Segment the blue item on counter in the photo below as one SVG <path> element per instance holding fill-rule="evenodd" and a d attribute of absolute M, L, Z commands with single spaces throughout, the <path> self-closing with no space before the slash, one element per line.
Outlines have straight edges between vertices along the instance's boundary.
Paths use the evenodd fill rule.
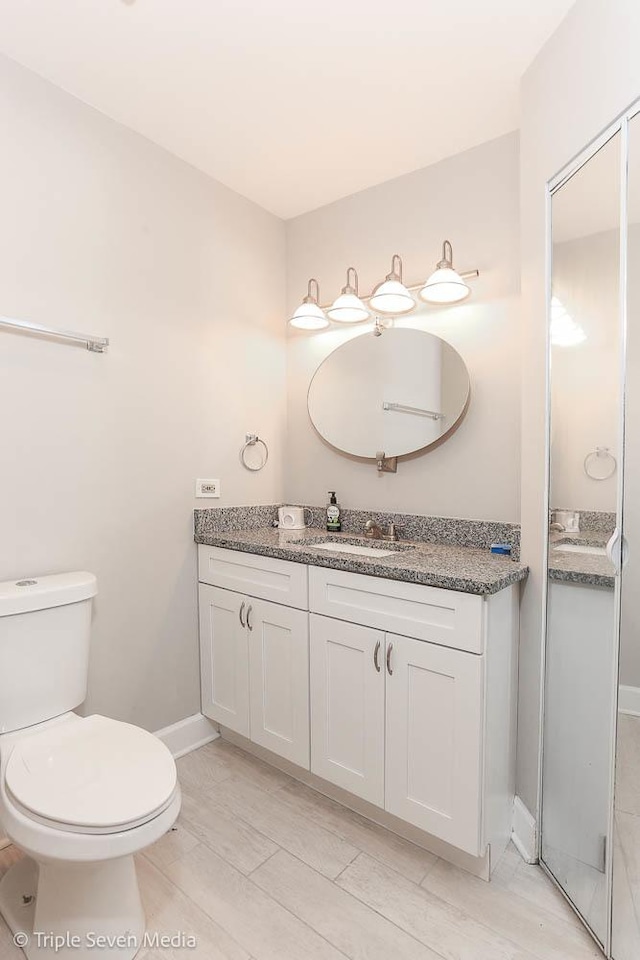
<path fill-rule="evenodd" d="M 490 548 L 490 552 L 494 554 L 504 555 L 509 556 L 511 555 L 511 545 L 504 543 L 493 543 Z"/>

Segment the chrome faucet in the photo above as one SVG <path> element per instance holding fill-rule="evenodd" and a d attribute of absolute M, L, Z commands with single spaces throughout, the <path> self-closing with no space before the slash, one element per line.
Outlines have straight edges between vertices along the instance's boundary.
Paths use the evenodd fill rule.
<path fill-rule="evenodd" d="M 366 537 L 374 539 L 382 539 L 390 541 L 397 541 L 398 538 L 394 524 L 390 522 L 386 534 L 381 528 L 373 519 L 369 519 L 365 524 L 364 533 Z"/>
<path fill-rule="evenodd" d="M 564 524 L 558 521 L 557 516 L 557 511 L 553 509 L 549 509 L 548 515 L 549 525 L 548 529 L 550 533 L 562 533 L 566 532 L 566 528 Z"/>
<path fill-rule="evenodd" d="M 382 539 L 382 531 L 378 524 L 372 519 L 369 519 L 365 525 L 364 532 L 366 537 L 377 539 Z"/>
<path fill-rule="evenodd" d="M 563 533 L 567 532 L 567 527 L 564 523 L 560 522 L 558 515 L 559 511 L 553 509 L 549 509 L 549 533 Z"/>

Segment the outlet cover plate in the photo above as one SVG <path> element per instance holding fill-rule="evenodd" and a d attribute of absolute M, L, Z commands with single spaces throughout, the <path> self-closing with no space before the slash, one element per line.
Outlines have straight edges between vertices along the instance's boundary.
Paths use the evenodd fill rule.
<path fill-rule="evenodd" d="M 195 484 L 195 498 L 220 498 L 221 494 L 221 485 L 219 479 L 196 479 Z"/>

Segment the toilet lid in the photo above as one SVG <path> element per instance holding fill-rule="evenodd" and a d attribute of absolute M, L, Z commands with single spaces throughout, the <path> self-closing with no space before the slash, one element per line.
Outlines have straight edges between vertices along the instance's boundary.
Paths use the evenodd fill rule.
<path fill-rule="evenodd" d="M 17 742 L 9 758 L 5 773 L 5 783 L 10 793 L 21 806 L 37 817 L 80 829 L 118 829 L 149 818 L 167 804 L 176 788 L 177 778 L 174 760 L 166 746 L 155 736 L 133 725 L 95 715 L 56 726 L 40 733 L 25 737 Z"/>

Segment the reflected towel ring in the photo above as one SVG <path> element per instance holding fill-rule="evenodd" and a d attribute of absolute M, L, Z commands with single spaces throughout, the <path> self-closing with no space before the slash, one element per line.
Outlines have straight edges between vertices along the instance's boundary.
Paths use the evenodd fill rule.
<path fill-rule="evenodd" d="M 253 472 L 257 472 L 264 468 L 268 460 L 269 452 L 266 442 L 256 434 L 247 433 L 245 436 L 245 442 L 240 451 L 240 460 L 245 468 Z M 264 459 L 259 465 L 253 466 L 246 461 L 246 453 L 248 448 L 256 446 L 258 443 L 264 448 Z"/>
<path fill-rule="evenodd" d="M 586 475 L 592 479 L 599 481 L 603 481 L 612 477 L 616 471 L 617 467 L 617 463 L 616 459 L 610 452 L 609 447 L 597 447 L 596 450 L 586 456 L 584 462 L 584 470 Z"/>

